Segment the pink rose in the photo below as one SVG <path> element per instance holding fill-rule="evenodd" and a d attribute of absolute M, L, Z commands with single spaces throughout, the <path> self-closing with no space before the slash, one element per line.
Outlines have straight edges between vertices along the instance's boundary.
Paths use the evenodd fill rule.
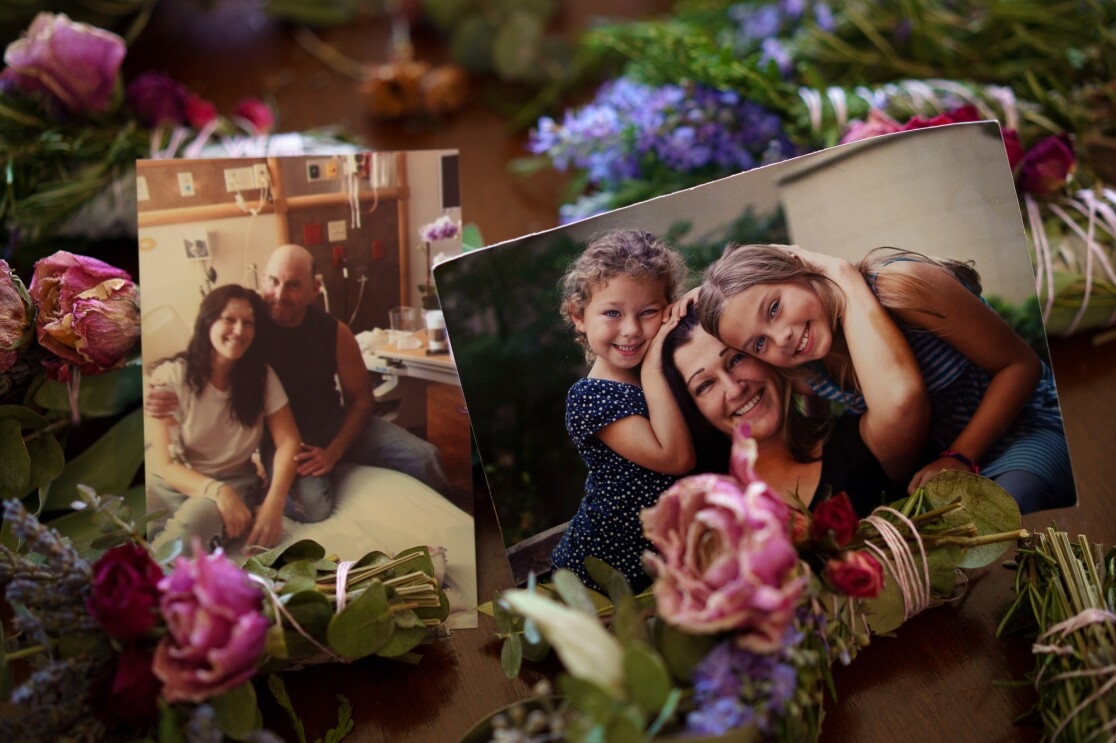
<path fill-rule="evenodd" d="M 823 542 L 831 534 L 836 547 L 843 547 L 849 543 L 857 533 L 860 521 L 847 494 L 842 492 L 826 499 L 817 505 L 813 510 L 813 518 L 811 526 L 811 537 L 817 542 Z"/>
<path fill-rule="evenodd" d="M 869 112 L 865 121 L 855 120 L 850 122 L 849 127 L 839 142 L 843 144 L 885 134 L 896 132 L 902 130 L 902 125 L 878 109 L 872 108 Z"/>
<path fill-rule="evenodd" d="M 73 22 L 64 14 L 40 12 L 22 37 L 8 46 L 4 56 L 7 68 L 2 75 L 24 91 L 47 91 L 73 113 L 102 112 L 108 107 L 126 50 L 124 39 L 115 34 L 86 24 Z"/>
<path fill-rule="evenodd" d="M 1047 195 L 1059 192 L 1065 187 L 1076 168 L 1076 158 L 1071 140 L 1067 133 L 1046 137 L 1038 142 L 1021 157 L 1016 169 L 1016 184 L 1024 192 L 1039 195 Z"/>
<path fill-rule="evenodd" d="M 32 305 L 27 291 L 22 282 L 11 270 L 6 261 L 0 259 L 0 373 L 6 372 L 15 364 L 20 350 L 26 346 L 33 336 Z"/>
<path fill-rule="evenodd" d="M 127 640 L 141 637 L 153 628 L 156 618 L 155 609 L 159 601 L 158 584 L 163 576 L 162 570 L 152 559 L 147 550 L 133 543 L 126 543 L 108 551 L 94 563 L 92 590 L 86 601 L 88 611 L 106 633 L 117 639 Z"/>
<path fill-rule="evenodd" d="M 154 127 L 161 125 L 179 125 L 187 122 L 188 114 L 188 107 L 192 94 L 184 85 L 162 73 L 149 71 L 140 74 L 128 84 L 125 94 L 125 100 L 128 106 L 145 126 Z"/>
<path fill-rule="evenodd" d="M 738 633 L 738 645 L 759 653 L 778 648 L 806 582 L 794 575 L 798 557 L 787 533 L 789 509 L 765 483 L 757 479 L 742 479 L 710 474 L 685 477 L 661 495 L 657 504 L 641 513 L 645 535 L 662 554 L 644 553 L 645 566 L 657 577 L 653 589 L 660 617 L 687 631 L 708 634 L 731 630 Z M 750 474 L 755 455 L 755 442 L 737 434 L 733 449 L 734 471 Z"/>
<path fill-rule="evenodd" d="M 139 337 L 138 290 L 127 273 L 96 259 L 60 251 L 35 263 L 29 296 L 37 309 L 36 325 L 40 344 L 58 357 L 60 363 L 48 364 L 48 373 L 63 381 L 69 379 L 71 366 L 88 375 L 97 374 L 121 366 Z"/>
<path fill-rule="evenodd" d="M 845 551 L 839 556 L 827 561 L 824 571 L 826 579 L 836 591 L 849 596 L 859 598 L 876 598 L 884 587 L 884 577 L 883 568 L 873 555 L 863 550 Z"/>
<path fill-rule="evenodd" d="M 235 687 L 252 677 L 264 648 L 265 637 L 269 624 L 261 612 L 263 594 L 247 575 L 219 551 L 205 556 L 199 546 L 194 551 L 195 559 L 177 558 L 173 572 L 158 584 L 162 594 L 160 605 L 169 632 L 157 645 L 153 669 L 156 676 L 164 683 L 163 696 L 170 702 L 201 702 Z"/>
<path fill-rule="evenodd" d="M 102 675 L 94 681 L 91 691 L 91 707 L 96 717 L 110 729 L 122 726 L 145 729 L 156 722 L 158 715 L 157 699 L 162 685 L 152 670 L 153 655 L 149 650 L 137 648 L 126 648 L 115 660 L 114 664 Z"/>
<path fill-rule="evenodd" d="M 246 121 L 255 132 L 260 135 L 269 133 L 275 125 L 274 115 L 270 107 L 257 98 L 248 98 L 239 102 L 234 110 L 233 115 Z"/>

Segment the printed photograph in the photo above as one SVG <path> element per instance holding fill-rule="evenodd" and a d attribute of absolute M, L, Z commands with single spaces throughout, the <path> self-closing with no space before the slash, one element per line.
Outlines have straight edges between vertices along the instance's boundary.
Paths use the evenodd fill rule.
<path fill-rule="evenodd" d="M 450 627 L 476 627 L 476 565 L 469 421 L 430 273 L 434 262 L 461 252 L 459 186 L 444 175 L 457 172 L 457 152 L 448 150 L 230 159 L 144 160 L 137 163 L 144 393 L 146 509 L 165 513 L 148 529 L 154 548 L 216 549 L 242 559 L 311 539 L 341 561 L 358 561 L 373 551 L 392 555 L 416 547 L 429 548 L 451 606 Z"/>
<path fill-rule="evenodd" d="M 637 592 L 651 583 L 639 560 L 645 548 L 638 513 L 686 473 L 728 471 L 731 433 L 745 422 L 758 448 L 757 473 L 779 492 L 810 506 L 845 491 L 863 518 L 876 506 L 901 498 L 943 470 L 958 469 L 985 475 L 1010 493 L 1024 513 L 1075 505 L 1076 493 L 1023 224 L 1001 135 L 996 122 L 976 122 L 898 133 L 838 146 L 457 257 L 436 267 L 435 278 L 478 447 L 517 580 L 566 566 L 594 588 L 583 562 L 595 556 L 622 572 Z"/>

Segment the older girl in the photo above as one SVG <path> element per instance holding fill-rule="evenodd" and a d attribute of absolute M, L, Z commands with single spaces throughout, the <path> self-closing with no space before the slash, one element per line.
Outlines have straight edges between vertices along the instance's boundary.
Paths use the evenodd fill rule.
<path fill-rule="evenodd" d="M 287 398 L 274 372 L 265 363 L 254 341 L 256 322 L 267 317 L 266 307 L 254 291 L 232 284 L 217 287 L 204 298 L 186 351 L 157 365 L 152 374 L 152 384 L 176 393 L 180 408 L 173 417 L 149 419 L 151 481 L 148 492 L 149 508 L 165 506 L 171 510 L 165 529 L 153 541 L 157 549 L 177 537 L 189 548 L 193 537 L 200 537 L 206 549 L 244 536 L 246 545 L 269 547 L 279 542 L 286 496 L 294 477 L 299 436 Z M 261 438 L 265 422 L 276 445 L 273 474 L 265 489 L 252 458 Z"/>
<path fill-rule="evenodd" d="M 1015 497 L 1023 512 L 1073 504 L 1075 491 L 1051 371 L 981 297 L 979 277 L 969 264 L 935 259 L 904 251 L 885 253 L 874 251 L 856 268 L 883 307 L 899 323 L 919 363 L 931 399 L 930 452 L 907 486 L 912 492 L 943 469 L 967 469 L 993 478 Z M 848 348 L 859 339 L 842 326 L 842 290 L 852 285 L 838 276 L 845 262 L 797 248 L 773 245 L 732 246 L 708 270 L 698 301 L 701 325 L 728 344 L 777 366 L 802 368 L 812 392 L 859 411 L 874 405 L 868 396 L 891 382 L 871 373 L 870 365 L 855 364 Z"/>

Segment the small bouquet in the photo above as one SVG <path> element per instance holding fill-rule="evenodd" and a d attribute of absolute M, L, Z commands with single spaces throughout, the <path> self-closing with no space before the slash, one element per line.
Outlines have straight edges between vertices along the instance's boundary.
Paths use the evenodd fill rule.
<path fill-rule="evenodd" d="M 524 735 L 516 740 L 644 740 L 688 736 L 721 736 L 733 740 L 810 741 L 820 735 L 825 689 L 832 691 L 831 663 L 848 664 L 873 634 L 890 633 L 915 613 L 957 597 L 965 584 L 963 569 L 986 565 L 1028 533 L 1020 529 L 1019 509 L 1007 493 L 987 479 L 964 472 L 944 472 L 913 495 L 859 519 L 842 493 L 823 502 L 811 513 L 800 504 L 789 505 L 754 474 L 755 443 L 739 430 L 733 444 L 732 476 L 694 475 L 675 483 L 643 517 L 644 534 L 660 553 L 645 555 L 645 565 L 656 578 L 649 593 L 635 596 L 618 572 L 591 557 L 589 570 L 610 596 L 590 592 L 568 571 L 556 571 L 552 584 L 499 594 L 492 609 L 503 641 L 502 662 L 509 676 L 518 674 L 523 658 L 539 659 L 553 647 L 565 669 L 557 683 L 562 698 L 532 701 L 533 710 L 498 715 L 482 723 L 468 740 L 510 739 L 512 727 Z"/>
<path fill-rule="evenodd" d="M 1044 732 L 1044 740 L 1110 740 L 1116 727 L 1116 705 L 1113 692 L 1116 687 L 1116 548 L 1090 542 L 1083 535 L 1072 541 L 1067 533 L 1049 527 L 1019 548 L 1015 586 L 1016 599 L 1003 618 L 997 632 L 1022 631 L 1034 635 L 1032 650 L 1035 665 L 1029 677 L 1039 697 L 1031 713 Z"/>
<path fill-rule="evenodd" d="M 139 532 L 154 513 L 133 521 L 121 497 L 99 495 L 84 487 L 77 508 L 91 511 L 105 533 L 90 544 L 87 555 L 53 529 L 46 528 L 15 499 L 4 502 L 4 517 L 25 547 L 18 552 L 0 544 L 0 584 L 13 615 L 0 658 L 0 689 L 10 708 L 0 719 L 0 739 L 37 741 L 122 739 L 195 740 L 276 740 L 263 730 L 253 679 L 259 675 L 312 662 L 347 661 L 371 655 L 416 660 L 412 651 L 443 623 L 449 608 L 428 549 L 413 548 L 393 557 L 375 551 L 352 563 L 328 559 L 320 545 L 306 541 L 259 555 L 240 567 L 219 551 L 206 555 L 198 543 L 191 559 L 170 556 L 156 560 Z M 279 702 L 297 720 L 280 678 L 272 674 L 267 681 Z M 348 702 L 342 698 L 334 741 L 351 729 Z"/>

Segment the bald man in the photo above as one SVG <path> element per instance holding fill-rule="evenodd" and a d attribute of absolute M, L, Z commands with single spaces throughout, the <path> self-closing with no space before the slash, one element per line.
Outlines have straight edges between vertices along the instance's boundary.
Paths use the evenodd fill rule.
<path fill-rule="evenodd" d="M 313 256 L 304 248 L 294 244 L 280 246 L 273 252 L 266 266 L 263 293 L 272 322 L 257 323 L 255 342 L 261 345 L 266 363 L 276 372 L 288 397 L 301 440 L 299 451 L 295 456 L 297 474 L 283 511 L 294 520 L 308 523 L 324 520 L 332 513 L 335 497 L 332 474 L 339 461 L 374 466 L 406 472 L 448 498 L 455 494 L 443 470 L 438 449 L 434 445 L 389 422 L 373 416 L 374 395 L 357 341 L 348 326 L 322 311 L 314 303 L 321 284 L 314 277 Z M 149 389 L 144 411 L 156 418 L 171 415 L 179 404 L 173 392 Z M 262 437 L 261 457 L 267 468 L 272 466 L 274 450 L 269 436 Z"/>
<path fill-rule="evenodd" d="M 257 333 L 268 364 L 276 371 L 289 398 L 303 444 L 296 458 L 298 476 L 291 490 L 290 507 L 303 510 L 304 521 L 324 520 L 332 508 L 334 497 L 331 473 L 340 461 L 388 468 L 408 473 L 449 498 L 453 491 L 443 471 L 437 447 L 389 422 L 373 416 L 374 398 L 369 376 L 357 342 L 349 327 L 321 310 L 314 303 L 321 284 L 315 279 L 312 255 L 304 248 L 294 244 L 280 246 L 273 252 L 266 267 L 262 293 L 273 323 L 264 323 Z M 264 462 L 271 462 L 270 452 L 265 452 Z"/>

